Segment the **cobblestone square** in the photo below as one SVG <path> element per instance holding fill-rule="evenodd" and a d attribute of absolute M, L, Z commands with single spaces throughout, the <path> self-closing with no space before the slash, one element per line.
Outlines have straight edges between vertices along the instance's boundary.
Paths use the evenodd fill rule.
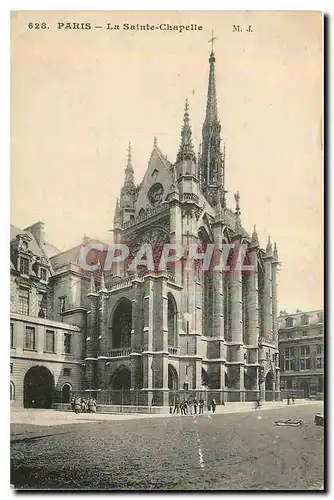
<path fill-rule="evenodd" d="M 324 487 L 324 428 L 314 425 L 314 413 L 323 411 L 323 404 L 317 403 L 230 413 L 207 414 L 194 416 L 161 416 L 93 415 L 90 420 L 84 415 L 54 413 L 61 425 L 57 425 L 57 419 L 49 419 L 48 425 L 41 426 L 22 423 L 12 423 L 11 467 L 11 482 L 16 489 L 148 490 L 318 490 Z M 304 420 L 300 427 L 276 427 L 273 421 L 284 418 L 296 418 Z"/>

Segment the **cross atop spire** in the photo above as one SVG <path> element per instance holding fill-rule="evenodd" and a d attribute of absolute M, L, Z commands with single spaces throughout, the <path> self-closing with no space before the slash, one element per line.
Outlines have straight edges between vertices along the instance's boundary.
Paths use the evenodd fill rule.
<path fill-rule="evenodd" d="M 209 43 L 211 43 L 211 54 L 214 54 L 214 43 L 213 43 L 215 39 L 216 41 L 217 37 L 214 36 L 214 32 L 212 29 L 212 36 L 210 40 L 209 39 Z"/>

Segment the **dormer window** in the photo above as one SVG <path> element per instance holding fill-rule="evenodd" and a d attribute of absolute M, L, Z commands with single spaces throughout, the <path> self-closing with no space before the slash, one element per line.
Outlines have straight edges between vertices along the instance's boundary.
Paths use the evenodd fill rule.
<path fill-rule="evenodd" d="M 307 315 L 303 315 L 301 318 L 301 325 L 308 325 L 309 319 Z"/>
<path fill-rule="evenodd" d="M 27 249 L 28 251 L 28 243 L 27 241 L 23 241 L 22 244 L 22 249 L 26 251 Z"/>
<path fill-rule="evenodd" d="M 46 269 L 42 268 L 40 270 L 40 277 L 42 281 L 46 281 L 47 279 L 47 274 Z"/>
<path fill-rule="evenodd" d="M 20 259 L 20 270 L 21 274 L 27 275 L 28 277 L 29 273 L 29 259 L 22 257 Z"/>
<path fill-rule="evenodd" d="M 293 327 L 293 318 L 291 317 L 287 317 L 289 318 L 286 318 L 285 322 L 285 326 L 286 328 L 291 327 Z"/>

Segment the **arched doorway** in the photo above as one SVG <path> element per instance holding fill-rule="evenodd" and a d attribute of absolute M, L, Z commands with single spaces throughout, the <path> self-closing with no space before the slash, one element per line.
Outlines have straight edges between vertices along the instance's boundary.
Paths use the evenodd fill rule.
<path fill-rule="evenodd" d="M 207 373 L 205 369 L 203 367 L 201 371 L 202 382 L 202 386 L 207 387 L 209 387 L 209 378 Z"/>
<path fill-rule="evenodd" d="M 246 390 L 251 390 L 252 388 L 253 383 L 253 379 L 251 375 L 247 369 L 247 373 L 245 370 L 244 377 L 244 386 Z"/>
<path fill-rule="evenodd" d="M 124 366 L 123 366 L 119 368 L 118 368 L 113 375 L 110 380 L 110 385 L 113 390 L 123 391 L 126 390 L 130 390 L 131 386 L 131 373 L 129 369 Z"/>
<path fill-rule="evenodd" d="M 30 368 L 26 374 L 24 380 L 24 408 L 51 408 L 52 404 L 52 398 L 54 386 L 54 381 L 53 376 L 47 368 L 43 366 L 35 366 Z"/>
<path fill-rule="evenodd" d="M 265 381 L 265 397 L 266 401 L 270 401 L 274 400 L 273 385 L 273 376 L 272 371 L 269 371 L 266 376 Z"/>
<path fill-rule="evenodd" d="M 172 294 L 168 293 L 167 295 L 168 299 L 168 346 L 171 347 L 177 347 L 178 344 L 177 339 L 177 309 L 175 300 Z"/>
<path fill-rule="evenodd" d="M 168 366 L 168 387 L 170 392 L 169 393 L 169 404 L 170 406 L 174 406 L 177 398 L 178 400 L 179 398 L 177 394 L 179 382 L 178 381 L 178 376 L 175 367 L 170 364 Z"/>
<path fill-rule="evenodd" d="M 63 385 L 62 390 L 62 403 L 69 403 L 70 401 L 71 394 L 72 388 L 70 385 L 70 384 L 67 383 Z"/>
<path fill-rule="evenodd" d="M 176 369 L 170 363 L 168 366 L 168 388 L 173 391 L 179 390 L 178 389 L 178 377 Z"/>
<path fill-rule="evenodd" d="M 115 349 L 123 347 L 130 347 L 131 345 L 132 316 L 132 304 L 129 299 L 123 298 L 117 305 L 115 309 L 113 314 L 112 325 L 112 348 Z"/>

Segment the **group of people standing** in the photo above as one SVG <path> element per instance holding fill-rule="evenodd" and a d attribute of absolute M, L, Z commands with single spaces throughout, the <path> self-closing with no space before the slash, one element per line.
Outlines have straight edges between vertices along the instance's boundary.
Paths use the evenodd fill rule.
<path fill-rule="evenodd" d="M 175 399 L 174 409 L 170 406 L 170 413 L 177 414 L 181 413 L 181 415 L 204 414 L 204 409 L 205 403 L 202 397 L 197 402 L 197 398 L 191 398 L 185 399 L 180 402 L 178 398 Z M 215 399 L 212 399 L 210 404 L 208 404 L 208 411 L 212 410 L 212 413 L 215 413 L 217 405 Z M 222 404 L 225 405 L 224 401 Z"/>
<path fill-rule="evenodd" d="M 95 399 L 91 397 L 87 399 L 87 398 L 80 396 L 76 396 L 74 395 L 71 399 L 71 410 L 77 414 L 82 412 L 96 413 L 97 407 L 96 401 Z"/>

